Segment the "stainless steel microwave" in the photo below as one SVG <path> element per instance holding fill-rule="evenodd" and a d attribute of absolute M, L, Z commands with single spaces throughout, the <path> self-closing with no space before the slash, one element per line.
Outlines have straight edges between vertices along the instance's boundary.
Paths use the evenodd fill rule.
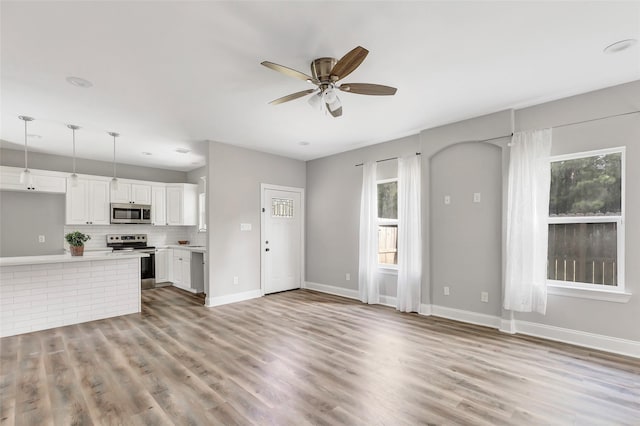
<path fill-rule="evenodd" d="M 151 224 L 151 205 L 119 203 L 111 203 L 110 223 L 115 224 Z"/>

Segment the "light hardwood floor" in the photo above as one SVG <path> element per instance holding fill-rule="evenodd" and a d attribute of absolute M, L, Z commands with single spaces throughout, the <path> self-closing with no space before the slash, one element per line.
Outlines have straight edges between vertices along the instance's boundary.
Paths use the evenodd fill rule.
<path fill-rule="evenodd" d="M 506 335 L 490 329 L 436 318 L 399 313 L 390 308 L 364 305 L 352 300 L 304 290 L 292 291 L 211 309 L 203 307 L 201 298 L 170 287 L 143 291 L 143 313 L 0 339 L 0 418 L 2 424 L 36 425 L 145 424 L 211 425 L 251 424 L 402 425 L 429 424 L 517 425 L 564 424 L 588 425 L 640 424 L 640 360 L 519 336 Z"/>

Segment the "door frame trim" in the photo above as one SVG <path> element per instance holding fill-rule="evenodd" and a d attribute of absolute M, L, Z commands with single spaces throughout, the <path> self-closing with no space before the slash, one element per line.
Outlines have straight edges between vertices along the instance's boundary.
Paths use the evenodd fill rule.
<path fill-rule="evenodd" d="M 265 243 L 265 223 L 266 217 L 265 215 L 267 207 L 265 204 L 265 190 L 271 190 L 295 192 L 300 194 L 301 225 L 300 258 L 300 288 L 304 288 L 305 270 L 305 213 L 305 188 L 285 186 L 262 183 L 260 185 L 260 203 L 261 207 L 260 236 L 260 290 L 263 297 L 265 294 Z"/>

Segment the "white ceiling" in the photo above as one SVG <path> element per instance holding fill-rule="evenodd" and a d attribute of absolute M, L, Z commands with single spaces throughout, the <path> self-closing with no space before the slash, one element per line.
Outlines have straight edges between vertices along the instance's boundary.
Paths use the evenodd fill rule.
<path fill-rule="evenodd" d="M 602 54 L 603 47 L 621 39 L 640 38 L 640 2 L 267 2 L 94 2 L 1 2 L 1 146 L 23 149 L 23 123 L 16 117 L 21 114 L 36 117 L 28 132 L 42 136 L 28 139 L 31 150 L 71 156 L 71 131 L 63 124 L 74 123 L 84 127 L 77 134 L 78 157 L 112 161 L 112 140 L 105 132 L 113 130 L 122 134 L 118 141 L 118 162 L 186 171 L 204 165 L 203 141 L 214 140 L 307 160 L 415 133 L 420 130 L 508 108 L 516 108 L 640 79 L 640 45 L 615 55 Z M 371 51 L 361 66 L 343 81 L 386 84 L 399 88 L 395 97 L 378 97 L 341 93 L 344 115 L 337 120 L 312 109 L 304 98 L 275 106 L 267 105 L 270 100 L 311 87 L 307 83 L 278 73 L 259 65 L 265 59 L 308 73 L 311 59 L 326 56 L 340 57 L 359 44 Z M 95 86 L 85 90 L 66 83 L 68 75 L 89 79 Z M 176 147 L 194 150 L 188 154 L 175 153 Z"/>

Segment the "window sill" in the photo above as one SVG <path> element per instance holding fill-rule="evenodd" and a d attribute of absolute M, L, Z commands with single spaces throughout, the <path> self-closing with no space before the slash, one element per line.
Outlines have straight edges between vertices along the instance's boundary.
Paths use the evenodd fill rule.
<path fill-rule="evenodd" d="M 556 284 L 548 284 L 547 289 L 548 294 L 561 296 L 581 298 L 606 301 L 620 303 L 627 303 L 633 294 L 619 291 L 613 291 L 597 289 L 589 289 L 565 286 Z"/>

